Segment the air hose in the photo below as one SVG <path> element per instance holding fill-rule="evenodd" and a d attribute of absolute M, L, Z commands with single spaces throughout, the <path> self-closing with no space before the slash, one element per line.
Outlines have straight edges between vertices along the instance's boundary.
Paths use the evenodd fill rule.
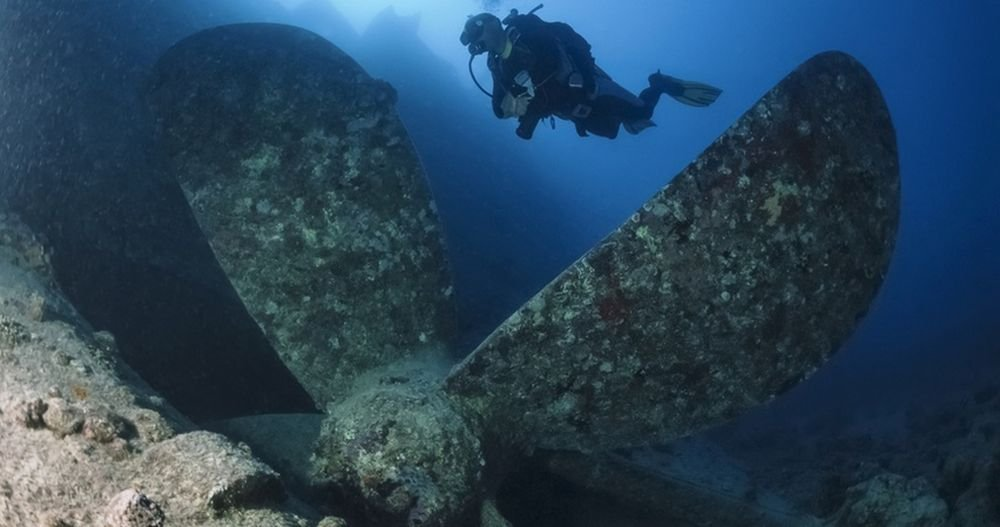
<path fill-rule="evenodd" d="M 488 97 L 492 98 L 492 94 L 483 88 L 481 84 L 478 81 L 474 73 L 472 66 L 474 60 L 477 55 L 470 55 L 468 66 L 469 73 L 472 79 L 481 92 L 482 92 Z"/>

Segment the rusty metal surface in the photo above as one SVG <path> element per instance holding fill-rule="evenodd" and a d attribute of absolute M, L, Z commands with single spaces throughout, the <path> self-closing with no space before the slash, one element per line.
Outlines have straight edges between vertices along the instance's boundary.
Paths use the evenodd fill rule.
<path fill-rule="evenodd" d="M 359 373 L 439 345 L 452 334 L 451 290 L 437 217 L 419 160 L 395 111 L 395 91 L 386 83 L 370 78 L 353 60 L 329 42 L 306 30 L 276 24 L 241 24 L 204 31 L 182 41 L 161 57 L 150 84 L 149 99 L 160 124 L 160 145 L 220 263 L 248 309 L 290 369 L 321 406 L 346 392 Z"/>

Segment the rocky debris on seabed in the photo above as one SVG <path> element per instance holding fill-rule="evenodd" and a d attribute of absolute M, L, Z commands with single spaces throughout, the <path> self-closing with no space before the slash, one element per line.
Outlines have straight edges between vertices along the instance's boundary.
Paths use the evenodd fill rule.
<path fill-rule="evenodd" d="M 276 472 L 221 436 L 200 431 L 167 404 L 116 357 L 107 353 L 108 335 L 98 336 L 70 307 L 50 278 L 50 270 L 43 264 L 46 247 L 11 214 L 0 215 L 0 330 L 4 336 L 0 345 L 0 526 L 128 527 L 185 526 L 314 526 L 318 520 L 309 510 L 283 498 Z M 38 303 L 56 307 L 60 317 L 36 317 Z"/>
<path fill-rule="evenodd" d="M 139 478 L 145 489 L 158 489 L 158 494 L 165 503 L 172 503 L 183 509 L 185 515 L 194 516 L 203 511 L 217 511 L 240 506 L 250 506 L 280 502 L 285 497 L 278 474 L 268 466 L 254 458 L 248 449 L 238 447 L 221 435 L 202 430 L 180 435 L 149 447 L 137 461 L 140 466 L 144 467 Z"/>
<path fill-rule="evenodd" d="M 47 409 L 43 415 L 43 419 L 46 427 L 52 431 L 57 437 L 62 438 L 66 436 L 80 432 L 84 424 L 84 410 L 66 400 L 58 397 L 54 397 L 46 401 Z"/>
<path fill-rule="evenodd" d="M 952 527 L 977 527 L 1000 524 L 1000 393 L 997 382 L 987 382 L 949 394 L 936 393 L 933 398 L 915 400 L 901 410 L 878 411 L 866 416 L 823 416 L 804 426 L 770 427 L 748 433 L 732 434 L 731 440 L 723 440 L 728 451 L 747 465 L 751 477 L 783 494 L 800 507 L 822 517 L 844 518 L 844 510 L 868 483 L 885 477 L 924 481 L 930 486 L 921 489 L 945 504 L 945 525 Z M 871 486 L 871 492 L 892 486 Z"/>
<path fill-rule="evenodd" d="M 317 526 L 318 527 L 348 527 L 349 524 L 343 519 L 338 517 L 326 517 L 321 520 Z"/>
<path fill-rule="evenodd" d="M 728 456 L 717 446 L 703 438 L 692 438 L 677 441 L 661 447 L 592 454 L 561 452 L 541 455 L 547 472 L 578 490 L 575 494 L 591 497 L 574 504 L 565 497 L 553 497 L 555 501 L 570 502 L 570 510 L 590 511 L 576 514 L 575 526 L 600 525 L 587 520 L 586 516 L 609 514 L 613 511 L 631 511 L 642 519 L 635 520 L 637 525 L 752 525 L 756 527 L 805 527 L 822 525 L 821 520 L 800 511 L 777 494 L 753 482 L 734 459 Z M 609 502 L 602 509 L 600 501 Z"/>
<path fill-rule="evenodd" d="M 42 428 L 44 424 L 43 416 L 47 409 L 46 403 L 40 399 L 34 399 L 29 401 L 21 401 L 16 404 L 10 412 L 13 416 L 16 423 L 27 428 Z"/>
<path fill-rule="evenodd" d="M 948 506 L 938 495 L 933 486 L 924 477 L 910 479 L 894 474 L 881 474 L 868 481 L 847 489 L 845 505 L 837 515 L 835 525 L 839 527 L 945 527 L 948 523 Z"/>
<path fill-rule="evenodd" d="M 165 517 L 161 508 L 146 495 L 134 489 L 128 489 L 115 496 L 108 505 L 104 518 L 106 527 L 163 527 Z"/>

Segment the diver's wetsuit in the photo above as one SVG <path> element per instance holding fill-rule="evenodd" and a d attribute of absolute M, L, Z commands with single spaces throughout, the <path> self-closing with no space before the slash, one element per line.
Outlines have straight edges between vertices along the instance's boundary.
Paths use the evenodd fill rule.
<path fill-rule="evenodd" d="M 573 121 L 579 134 L 584 137 L 588 132 L 604 137 L 615 138 L 622 123 L 631 131 L 651 125 L 650 119 L 661 94 L 659 90 L 650 87 L 642 91 L 638 97 L 616 83 L 596 66 L 589 49 L 563 45 L 558 37 L 533 15 L 524 15 L 538 21 L 522 31 L 519 26 L 511 35 L 512 49 L 506 60 L 492 53 L 488 63 L 493 79 L 492 105 L 496 117 L 503 117 L 502 102 L 507 93 L 518 96 L 526 90 L 515 82 L 516 75 L 523 70 L 528 72 L 534 85 L 535 94 L 528 106 L 525 114 L 519 117 L 518 136 L 527 139 L 531 137 L 539 121 L 553 115 Z M 569 65 L 582 76 L 583 87 L 571 87 L 567 81 L 568 74 L 564 51 L 569 60 Z"/>

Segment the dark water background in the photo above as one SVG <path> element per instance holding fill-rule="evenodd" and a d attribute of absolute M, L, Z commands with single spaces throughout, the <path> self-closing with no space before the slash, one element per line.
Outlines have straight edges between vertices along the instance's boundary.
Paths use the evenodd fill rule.
<path fill-rule="evenodd" d="M 902 220 L 895 258 L 879 299 L 855 336 L 820 374 L 752 419 L 786 422 L 819 415 L 859 412 L 875 405 L 894 405 L 962 389 L 1000 373 L 1000 74 L 996 63 L 1000 1 L 941 2 L 800 0 L 684 2 L 625 0 L 616 3 L 572 0 L 551 1 L 539 14 L 548 19 L 568 21 L 592 43 L 599 64 L 627 88 L 642 89 L 647 75 L 658 68 L 669 74 L 716 84 L 726 91 L 711 109 L 690 109 L 664 99 L 654 118 L 661 126 L 634 137 L 580 139 L 565 122 L 552 131 L 541 126 L 530 143 L 513 136 L 514 123 L 497 121 L 463 69 L 465 51 L 456 41 L 465 15 L 478 11 L 482 4 L 469 0 L 466 12 L 455 13 L 454 48 L 440 56 L 419 40 L 420 21 L 383 13 L 361 33 L 321 0 L 310 0 L 291 11 L 265 0 L 201 2 L 146 0 L 129 2 L 88 2 L 83 14 L 66 22 L 77 35 L 93 35 L 84 57 L 114 69 L 94 78 L 95 94 L 109 85 L 128 86 L 140 82 L 145 70 L 169 44 L 198 29 L 235 21 L 285 21 L 315 30 L 354 55 L 369 72 L 393 82 L 400 94 L 399 108 L 424 163 L 442 217 L 460 306 L 463 347 L 469 349 L 526 299 L 634 211 L 785 74 L 815 53 L 835 48 L 853 54 L 870 69 L 882 88 L 897 126 L 903 181 Z M 103 94 L 102 104 L 73 109 L 74 98 L 89 96 L 88 85 L 69 87 L 61 94 L 67 123 L 79 114 L 100 113 L 113 124 L 87 133 L 108 138 L 93 144 L 110 163 L 127 163 L 128 153 L 117 150 L 113 136 L 142 116 L 116 115 L 115 109 L 132 100 L 131 90 Z M 4 20 L 0 39 L 10 39 L 10 24 L 23 28 L 32 21 Z M 512 6 L 527 10 L 530 5 L 491 2 L 501 15 Z M 45 5 L 55 9 L 83 4 L 55 1 Z M 0 0 L 0 7 L 18 7 L 22 0 Z M 477 65 L 480 79 L 489 85 L 481 60 Z M 87 69 L 87 64 L 76 59 L 66 67 Z"/>

